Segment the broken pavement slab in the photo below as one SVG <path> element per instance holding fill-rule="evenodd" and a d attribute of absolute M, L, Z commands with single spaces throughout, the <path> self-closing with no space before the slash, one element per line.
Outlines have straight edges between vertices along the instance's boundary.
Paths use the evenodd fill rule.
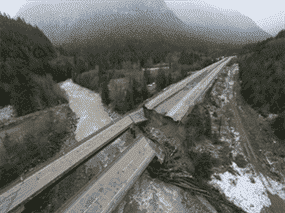
<path fill-rule="evenodd" d="M 114 209 L 143 172 L 151 161 L 157 155 L 160 162 L 163 162 L 164 157 L 162 151 L 151 141 L 145 137 L 141 137 L 132 145 L 125 150 L 118 159 L 107 167 L 106 171 L 102 173 L 99 177 L 92 180 L 74 197 L 60 209 L 56 212 L 103 212 L 109 212 Z"/>

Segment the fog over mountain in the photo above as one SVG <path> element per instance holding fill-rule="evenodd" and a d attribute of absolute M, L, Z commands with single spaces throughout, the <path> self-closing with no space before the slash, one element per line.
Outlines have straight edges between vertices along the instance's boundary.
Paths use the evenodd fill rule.
<path fill-rule="evenodd" d="M 232 10 L 228 10 L 217 8 L 202 1 L 166 1 L 167 6 L 183 21 L 192 29 L 196 32 L 202 35 L 208 35 L 211 37 L 213 36 L 223 41 L 233 41 L 237 42 L 242 43 L 248 40 L 251 41 L 257 41 L 265 39 L 271 36 L 262 30 L 253 20 L 237 11 Z"/>
<path fill-rule="evenodd" d="M 20 9 L 16 16 L 23 17 L 27 22 L 38 26 L 50 38 L 53 43 L 60 43 L 73 42 L 78 39 L 85 40 L 86 45 L 90 39 L 95 39 L 99 40 L 105 37 L 124 38 L 128 36 L 139 38 L 155 39 L 159 35 L 182 45 L 186 42 L 201 44 L 206 41 L 213 44 L 217 43 L 242 44 L 248 41 L 260 40 L 269 37 L 269 34 L 260 29 L 252 20 L 236 11 L 228 13 L 206 6 L 194 4 L 195 2 L 187 2 L 186 6 L 177 5 L 161 0 L 149 1 L 151 0 L 118 0 L 114 1 L 100 0 L 83 0 L 79 1 L 67 0 L 62 1 L 56 0 L 49 0 L 48 2 L 44 1 L 30 2 Z"/>
<path fill-rule="evenodd" d="M 268 17 L 264 19 L 258 20 L 257 23 L 262 29 L 268 33 L 273 36 L 276 36 L 281 30 L 285 29 L 285 11 L 282 11 L 278 13 Z"/>
<path fill-rule="evenodd" d="M 268 33 L 274 37 L 282 30 L 285 29 L 285 28 L 284 24 L 280 23 L 282 24 L 277 24 L 274 26 L 266 28 L 264 27 L 263 29 Z"/>
<path fill-rule="evenodd" d="M 170 41 L 182 45 L 190 42 L 197 44 L 203 42 L 203 38 L 194 34 L 184 22 L 183 22 L 168 8 L 163 0 L 152 1 L 148 0 L 132 0 L 104 1 L 92 1 L 88 0 L 76 1 L 58 1 L 53 0 L 48 2 L 32 2 L 24 6 L 16 15 L 24 18 L 29 23 L 37 25 L 51 40 L 54 43 L 60 43 L 73 42 L 78 39 L 85 40 L 86 45 L 90 39 L 97 39 L 99 44 L 101 40 L 112 36 L 116 39 L 126 39 L 126 37 L 133 37 L 133 38 L 153 40 L 161 36 Z"/>
<path fill-rule="evenodd" d="M 52 23 L 57 24 L 61 26 L 67 24 L 71 25 L 81 18 L 88 18 L 98 14 L 102 15 L 119 14 L 136 14 L 136 10 L 149 11 L 160 13 L 169 10 L 163 0 L 150 1 L 148 0 L 118 0 L 114 1 L 108 0 L 83 0 L 79 1 L 67 0 L 50 0 L 48 1 L 40 0 L 35 2 L 31 2 L 22 7 L 16 15 L 25 18 L 26 21 L 33 24 L 37 24 L 40 28 L 46 24 Z"/>

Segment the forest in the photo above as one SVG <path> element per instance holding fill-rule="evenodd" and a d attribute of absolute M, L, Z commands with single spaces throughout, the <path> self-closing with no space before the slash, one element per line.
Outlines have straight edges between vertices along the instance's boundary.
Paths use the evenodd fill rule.
<path fill-rule="evenodd" d="M 135 107 L 149 97 L 167 86 L 180 80 L 185 77 L 188 71 L 196 71 L 217 61 L 209 52 L 209 48 L 199 45 L 194 46 L 184 45 L 159 35 L 150 41 L 147 37 L 141 39 L 135 38 L 117 39 L 107 36 L 104 40 L 113 41 L 107 45 L 98 45 L 99 41 L 90 41 L 90 45 L 79 41 L 58 45 L 54 45 L 38 27 L 29 24 L 22 18 L 13 19 L 4 13 L 0 15 L 1 36 L 0 80 L 1 107 L 12 105 L 15 111 L 16 117 L 68 102 L 68 98 L 64 91 L 56 84 L 70 78 L 80 85 L 100 93 L 105 104 L 112 104 L 113 109 L 119 112 L 124 113 Z M 117 88 L 118 94 L 112 94 L 110 87 L 111 80 L 123 78 L 129 82 L 124 92 Z M 142 68 L 149 68 L 159 63 L 167 63 L 170 68 L 165 72 L 161 70 L 151 74 L 148 70 L 144 72 Z M 156 81 L 156 90 L 151 92 L 147 89 L 147 85 Z"/>
<path fill-rule="evenodd" d="M 56 73 L 49 65 L 48 61 L 56 57 L 56 51 L 54 47 L 47 37 L 42 32 L 39 28 L 30 25 L 20 18 L 12 19 L 6 15 L 0 14 L 0 22 L 1 32 L 0 37 L 1 41 L 0 60 L 0 84 L 1 106 L 12 105 L 16 112 L 16 116 L 21 116 L 40 110 L 57 105 L 60 103 L 68 103 L 68 99 L 66 95 L 53 80 L 54 74 Z"/>
<path fill-rule="evenodd" d="M 284 70 L 285 66 L 285 30 L 281 30 L 275 37 L 271 37 L 263 41 L 245 45 L 240 52 L 238 57 L 239 69 L 239 77 L 241 81 L 241 93 L 245 101 L 263 116 L 267 116 L 270 114 L 277 114 L 278 116 L 272 124 L 275 134 L 281 139 L 285 139 L 284 131 L 285 129 L 285 90 L 284 86 L 285 80 Z"/>
<path fill-rule="evenodd" d="M 159 37 L 151 41 L 146 38 L 139 39 L 117 40 L 109 45 L 96 45 L 101 41 L 95 41 L 88 46 L 83 42 L 77 42 L 59 45 L 54 45 L 39 28 L 28 23 L 22 18 L 13 19 L 8 15 L 0 13 L 0 39 L 1 43 L 0 56 L 0 109 L 7 106 L 11 106 L 13 110 L 12 117 L 17 118 L 39 111 L 47 110 L 56 106 L 69 103 L 69 98 L 65 91 L 57 84 L 71 78 L 76 83 L 101 95 L 102 100 L 105 105 L 119 113 L 124 114 L 140 106 L 143 102 L 169 85 L 178 81 L 185 77 L 188 71 L 198 70 L 216 61 L 209 54 L 207 48 L 197 48 L 175 44 L 175 40 Z M 59 151 L 63 145 L 66 137 L 72 137 L 77 125 L 77 118 L 68 106 L 70 113 L 66 116 L 50 116 L 44 120 L 46 127 L 43 131 L 38 130 L 32 133 L 28 133 L 17 141 L 12 140 L 9 134 L 2 138 L 3 145 L 0 151 L 0 188 L 4 187 L 34 166 L 53 158 Z M 153 72 L 148 69 L 162 62 L 167 63 L 170 69 Z M 154 90 L 150 90 L 148 84 L 156 85 Z M 5 119 L 0 121 L 0 124 L 4 124 Z M 55 119 L 57 124 L 54 124 Z"/>

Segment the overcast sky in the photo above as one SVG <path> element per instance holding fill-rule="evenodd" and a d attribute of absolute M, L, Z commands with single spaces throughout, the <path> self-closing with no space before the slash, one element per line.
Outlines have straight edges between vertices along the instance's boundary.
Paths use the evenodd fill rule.
<path fill-rule="evenodd" d="M 195 2 L 196 5 L 199 2 L 204 2 L 218 8 L 224 9 L 228 9 L 237 11 L 244 15 L 248 16 L 262 28 L 265 30 L 267 30 L 276 25 L 285 26 L 285 0 L 240 0 L 236 1 L 230 0 L 175 0 L 171 1 L 169 0 L 165 0 L 166 3 L 175 1 L 179 2 L 186 1 Z M 12 17 L 14 17 L 18 11 L 22 6 L 28 2 L 37 1 L 39 0 L 6 0 L 4 4 L 1 4 L 0 11 L 8 14 Z M 47 0 L 46 2 L 51 2 Z M 39 1 L 45 1 L 41 0 Z"/>

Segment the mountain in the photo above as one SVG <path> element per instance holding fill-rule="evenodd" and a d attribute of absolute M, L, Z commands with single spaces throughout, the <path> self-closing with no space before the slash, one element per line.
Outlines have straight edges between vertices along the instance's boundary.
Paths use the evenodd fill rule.
<path fill-rule="evenodd" d="M 59 26 L 71 25 L 77 22 L 78 20 L 83 18 L 86 19 L 92 18 L 98 14 L 102 15 L 121 14 L 134 14 L 134 11 L 138 8 L 141 10 L 147 10 L 151 8 L 156 12 L 163 11 L 167 8 L 163 0 L 162 1 L 157 1 L 155 4 L 150 1 L 144 0 L 138 0 L 130 1 L 126 0 L 110 1 L 105 0 L 101 1 L 91 1 L 87 0 L 77 1 L 76 2 L 67 0 L 59 1 L 61 0 L 52 0 L 48 2 L 43 1 L 31 2 L 23 7 L 19 10 L 16 16 L 20 16 L 24 18 L 27 22 L 38 25 L 38 27 L 42 27 L 48 24 L 52 23 Z M 160 2 L 160 6 L 158 3 Z"/>
<path fill-rule="evenodd" d="M 270 28 L 265 29 L 263 28 L 265 31 L 274 37 L 282 30 L 284 30 L 285 28 L 284 24 L 280 23 L 281 24 L 278 24 L 274 26 L 273 26 Z"/>
<path fill-rule="evenodd" d="M 225 10 L 217 8 L 202 1 L 184 1 L 180 2 L 170 1 L 166 1 L 167 6 L 184 22 L 197 34 L 205 36 L 209 38 L 214 38 L 218 40 L 223 43 L 230 43 L 243 44 L 247 42 L 251 42 L 260 41 L 272 36 L 265 32 L 252 20 L 248 17 L 242 14 L 237 11 L 229 10 Z"/>
<path fill-rule="evenodd" d="M 20 9 L 17 15 L 25 19 L 26 22 L 38 26 L 54 44 L 69 44 L 86 49 L 91 47 L 101 49 L 98 47 L 111 48 L 116 44 L 120 45 L 127 42 L 130 39 L 138 39 L 143 42 L 143 47 L 150 50 L 154 48 L 158 51 L 168 51 L 175 47 L 178 48 L 193 48 L 197 47 L 202 48 L 215 47 L 219 45 L 227 48 L 242 45 L 249 42 L 259 41 L 270 37 L 270 35 L 257 26 L 252 20 L 236 11 L 223 11 L 207 5 L 199 5 L 193 1 L 179 3 L 167 2 L 160 0 L 153 1 L 147 0 L 120 0 L 114 1 L 100 0 L 83 0 L 79 1 L 65 0 L 51 0 L 47 2 L 42 0 L 28 3 Z"/>
<path fill-rule="evenodd" d="M 274 37 L 275 36 L 283 29 L 285 29 L 285 13 L 284 11 L 280 11 L 280 12 L 263 19 L 257 21 L 257 24 L 265 31 Z"/>
<path fill-rule="evenodd" d="M 69 43 L 78 41 L 83 42 L 87 45 L 90 40 L 97 40 L 97 45 L 108 45 L 112 39 L 121 39 L 125 40 L 130 37 L 140 39 L 155 40 L 162 38 L 170 42 L 179 46 L 192 45 L 204 45 L 202 36 L 197 36 L 191 31 L 187 25 L 183 22 L 168 8 L 163 0 L 149 1 L 151 0 L 135 0 L 97 1 L 83 0 L 79 2 L 52 0 L 47 3 L 43 1 L 39 2 L 32 2 L 24 6 L 16 15 L 24 18 L 26 22 L 38 26 L 50 39 L 54 43 Z"/>

